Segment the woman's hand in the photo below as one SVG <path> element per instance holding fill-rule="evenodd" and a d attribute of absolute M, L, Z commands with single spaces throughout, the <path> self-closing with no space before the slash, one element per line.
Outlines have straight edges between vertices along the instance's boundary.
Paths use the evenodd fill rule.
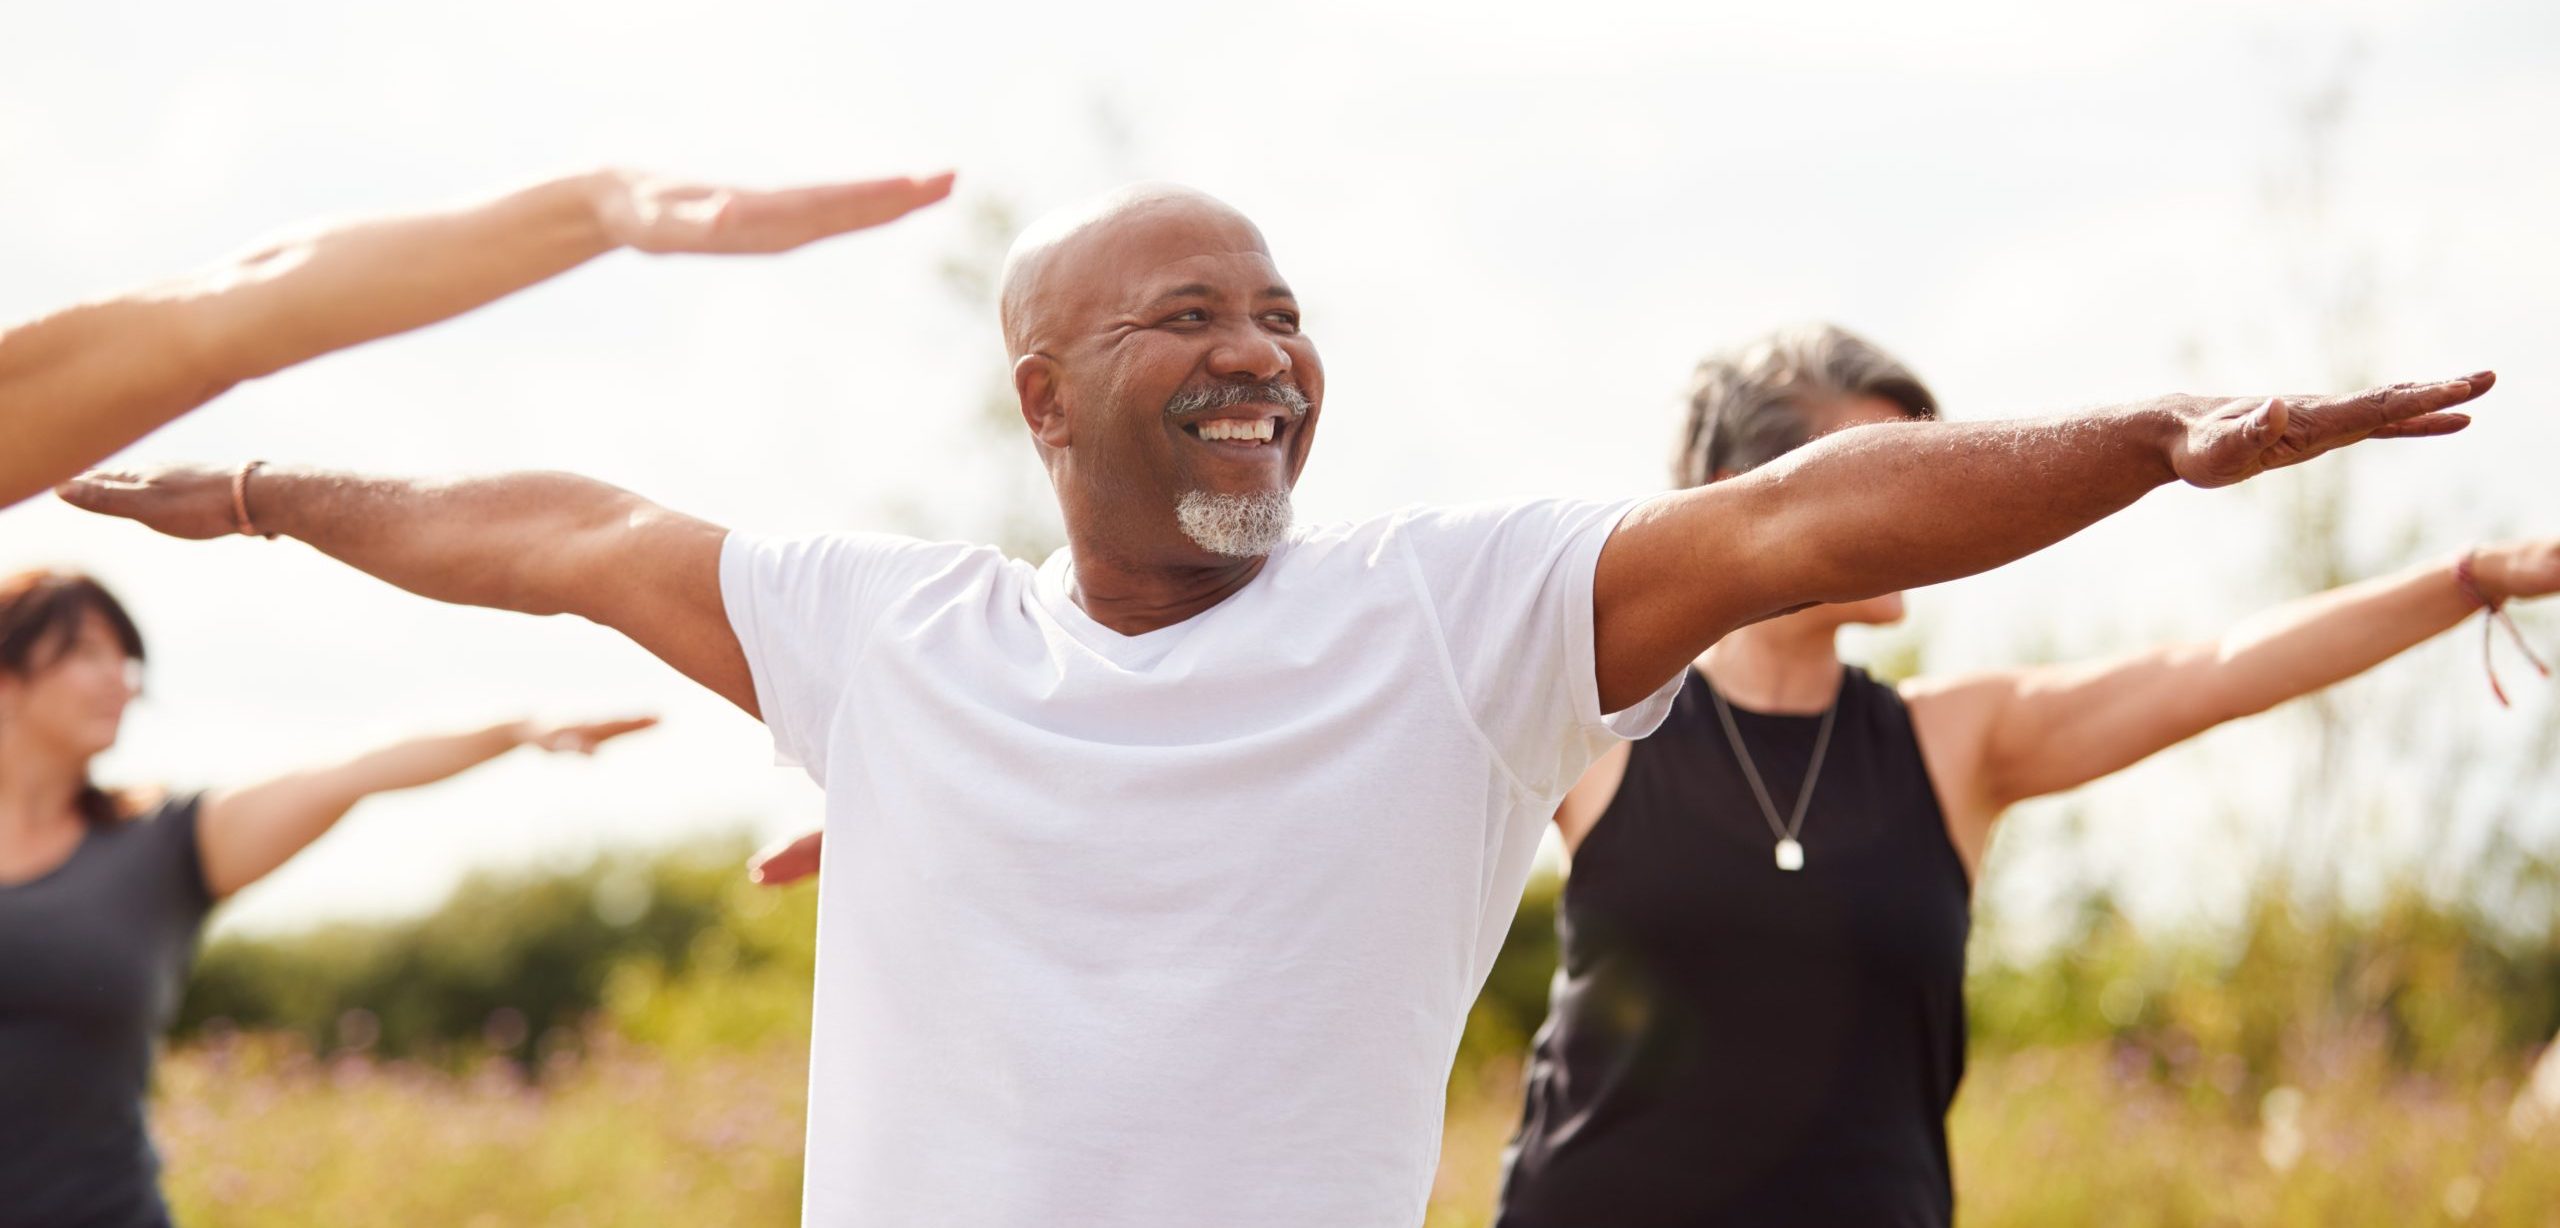
<path fill-rule="evenodd" d="M 2513 599 L 2533 599 L 2560 592 L 2560 537 L 2505 542 L 2480 548 L 2473 554 L 2474 573 L 2485 596 L 2498 604 Z"/>
<path fill-rule="evenodd" d="M 614 170 L 595 177 L 595 208 L 612 243 L 652 253 L 760 254 L 784 252 L 827 237 L 881 225 L 948 197 L 955 176 L 949 171 L 926 177 L 898 177 L 776 190 L 756 190 L 713 185 Z"/>
<path fill-rule="evenodd" d="M 601 744 L 626 734 L 651 728 L 660 722 L 654 715 L 578 724 L 544 725 L 531 722 L 519 722 L 519 742 L 546 752 L 592 755 Z"/>
<path fill-rule="evenodd" d="M 589 754 L 603 742 L 658 723 L 650 716 L 581 724 L 549 725 L 522 720 L 465 733 L 421 737 L 388 746 L 338 764 L 296 772 L 207 798 L 198 821 L 202 870 L 209 893 L 218 901 L 259 880 L 328 831 L 351 807 L 367 796 L 441 781 L 528 744 L 547 751 Z"/>

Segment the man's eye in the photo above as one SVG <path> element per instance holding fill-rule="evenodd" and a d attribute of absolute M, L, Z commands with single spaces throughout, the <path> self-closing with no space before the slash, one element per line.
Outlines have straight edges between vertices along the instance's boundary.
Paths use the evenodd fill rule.
<path fill-rule="evenodd" d="M 1289 331 L 1294 332 L 1300 327 L 1300 317 L 1295 311 L 1276 311 L 1267 314 L 1265 318 L 1269 321 Z"/>
<path fill-rule="evenodd" d="M 1208 317 L 1205 309 L 1193 308 L 1184 311 L 1171 318 L 1175 322 L 1205 322 Z"/>

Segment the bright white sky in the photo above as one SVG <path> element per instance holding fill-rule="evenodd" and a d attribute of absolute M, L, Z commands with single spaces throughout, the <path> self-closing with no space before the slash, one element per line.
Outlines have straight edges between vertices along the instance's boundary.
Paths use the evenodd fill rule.
<path fill-rule="evenodd" d="M 1300 496 L 1310 520 L 1491 495 L 1632 492 L 1658 485 L 1683 378 L 1700 351 L 1794 319 L 1836 318 L 1908 358 L 1959 417 L 2004 417 L 2174 390 L 2320 389 L 2349 368 L 2404 379 L 2498 366 L 2506 382 L 2464 439 L 2374 448 L 2357 462 L 2358 534 L 2376 560 L 2520 526 L 2560 531 L 2551 323 L 2560 319 L 2560 10 L 2546 3 L 1781 5 L 1408 6 L 1319 3 L 1247 18 L 1214 5 L 1098 23 L 1072 5 L 624 4 L 608 10 L 477 0 L 404 8 L 262 0 L 207 7 L 93 0 L 15 5 L 0 50 L 0 318 L 14 319 L 199 264 L 286 222 L 450 199 L 605 161 L 759 183 L 958 166 L 962 199 L 895 228 L 762 263 L 614 258 L 472 318 L 262 381 L 135 448 L 137 459 L 265 457 L 394 472 L 574 468 L 726 523 L 776 530 L 868 525 L 979 538 L 998 532 L 998 492 L 1037 479 L 1026 446 L 988 436 L 978 411 L 1001 360 L 990 315 L 944 288 L 939 263 L 978 250 L 971 210 L 994 199 L 1033 213 L 1133 177 L 1176 179 L 1225 195 L 1261 221 L 1330 367 L 1328 429 Z M 516 758 L 447 785 L 369 804 L 326 842 L 231 907 L 226 924 L 260 928 L 428 906 L 469 867 L 553 859 L 743 822 L 773 832 L 815 820 L 814 790 L 771 766 L 759 728 L 596 628 L 425 604 L 283 543 L 178 544 L 42 502 L 0 514 L 0 569 L 51 561 L 95 570 L 133 605 L 154 645 L 153 689 L 104 775 L 189 785 L 235 783 L 407 734 L 517 715 L 662 711 L 667 726 L 592 763 Z M 1915 600 L 1932 667 L 1991 665 L 2210 632 L 2281 594 L 2267 576 L 2275 499 L 2172 490 L 2035 561 Z M 2214 738 L 2092 792 L 2092 838 L 2075 860 L 2011 856 L 2008 892 L 2111 866 L 2151 909 L 2211 909 L 2252 861 L 2210 854 L 2230 812 L 2280 813 L 2300 757 L 2278 727 Z M 2493 782 L 2522 771 L 2520 731 L 2551 723 L 2551 692 L 2488 720 L 2467 636 L 2394 666 L 2429 726 L 2489 729 L 2472 771 Z M 2350 80 L 2325 209 L 2301 204 L 2304 99 Z M 2337 285 L 2361 276 L 2374 290 L 2345 347 L 2319 337 Z"/>

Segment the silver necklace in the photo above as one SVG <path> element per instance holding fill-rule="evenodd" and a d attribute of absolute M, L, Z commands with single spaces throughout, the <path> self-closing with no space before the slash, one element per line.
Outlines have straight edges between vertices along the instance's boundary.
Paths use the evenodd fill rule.
<path fill-rule="evenodd" d="M 1725 732 L 1773 835 L 1777 837 L 1775 864 L 1782 871 L 1800 871 L 1805 863 L 1804 850 L 1798 838 L 1823 765 L 1839 703 L 1837 692 L 1823 714 L 1814 748 L 1790 821 L 1782 826 L 1775 806 L 1740 735 L 1730 709 L 1720 691 L 1709 680 L 1709 692 Z"/>

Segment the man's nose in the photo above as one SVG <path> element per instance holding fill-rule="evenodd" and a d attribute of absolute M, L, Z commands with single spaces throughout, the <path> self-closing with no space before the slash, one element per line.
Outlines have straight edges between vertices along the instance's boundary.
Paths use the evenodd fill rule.
<path fill-rule="evenodd" d="M 1249 324 L 1241 328 L 1228 330 L 1210 354 L 1210 374 L 1224 380 L 1270 382 L 1290 373 L 1293 365 L 1288 353 L 1278 340 L 1257 327 Z"/>

